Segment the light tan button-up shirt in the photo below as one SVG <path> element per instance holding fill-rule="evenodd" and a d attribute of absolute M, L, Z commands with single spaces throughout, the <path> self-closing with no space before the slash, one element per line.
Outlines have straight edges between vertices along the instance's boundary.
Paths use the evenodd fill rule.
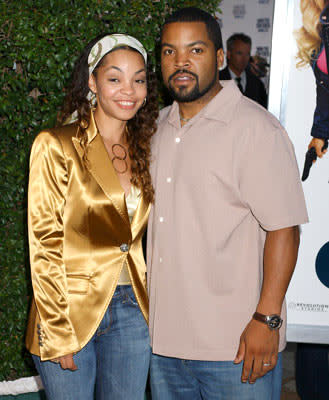
<path fill-rule="evenodd" d="M 221 82 L 224 87 L 215 98 L 185 125 L 181 128 L 177 103 L 162 110 L 153 144 L 153 160 L 151 169 L 155 190 L 155 204 L 149 220 L 148 239 L 148 282 L 150 302 L 150 329 L 153 352 L 160 355 L 197 360 L 233 360 L 236 354 L 240 336 L 255 310 L 259 299 L 262 282 L 264 245 L 266 232 L 305 223 L 308 218 L 293 147 L 286 133 L 277 120 L 262 107 L 243 96 L 233 81 Z M 280 351 L 285 347 L 285 325 L 280 330 Z M 286 323 L 285 308 L 282 315 Z"/>

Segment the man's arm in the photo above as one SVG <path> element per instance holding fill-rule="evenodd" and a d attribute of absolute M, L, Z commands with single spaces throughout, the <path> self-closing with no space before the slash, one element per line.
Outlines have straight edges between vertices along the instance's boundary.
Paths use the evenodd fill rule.
<path fill-rule="evenodd" d="M 299 226 L 267 232 L 264 250 L 264 272 L 262 288 L 259 302 L 256 311 L 265 315 L 276 314 L 280 314 L 282 305 L 297 259 L 299 243 Z M 241 378 L 243 382 L 247 382 L 254 383 L 256 379 L 264 375 L 276 365 L 278 354 L 279 338 L 279 334 L 278 330 L 272 330 L 265 324 L 256 320 L 251 319 L 241 336 L 240 343 L 236 358 L 233 362 L 237 363 L 244 361 L 242 376 Z"/>

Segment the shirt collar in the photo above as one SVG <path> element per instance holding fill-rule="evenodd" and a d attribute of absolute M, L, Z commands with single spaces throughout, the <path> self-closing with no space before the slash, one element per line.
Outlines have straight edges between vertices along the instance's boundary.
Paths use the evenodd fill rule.
<path fill-rule="evenodd" d="M 237 87 L 233 80 L 229 80 L 225 81 L 219 81 L 223 87 L 217 95 L 184 126 L 188 126 L 190 122 L 194 122 L 201 118 L 202 118 L 220 121 L 227 124 L 233 118 L 236 104 L 238 103 L 243 95 Z M 174 101 L 169 112 L 167 121 L 174 126 L 179 129 L 181 128 L 180 120 L 178 103 Z"/>
<path fill-rule="evenodd" d="M 238 76 L 228 67 L 230 74 L 233 80 L 234 79 L 238 78 Z M 240 75 L 239 77 L 242 79 L 245 77 L 245 74 L 246 76 L 245 69 Z"/>
<path fill-rule="evenodd" d="M 235 80 L 237 79 L 235 78 L 240 78 L 240 82 L 242 85 L 244 90 L 245 90 L 246 82 L 247 81 L 246 74 L 245 70 L 241 73 L 239 77 L 228 67 L 229 71 L 230 74 L 232 79 Z"/>

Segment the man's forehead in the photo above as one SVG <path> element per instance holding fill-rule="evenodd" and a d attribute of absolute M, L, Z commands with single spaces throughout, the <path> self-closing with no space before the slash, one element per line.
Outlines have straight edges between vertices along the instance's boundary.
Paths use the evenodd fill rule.
<path fill-rule="evenodd" d="M 242 48 L 247 49 L 245 48 L 249 48 L 252 46 L 248 43 L 244 42 L 240 40 L 235 40 L 233 44 L 233 48 Z"/>
<path fill-rule="evenodd" d="M 172 22 L 164 26 L 162 34 L 162 43 L 169 43 L 182 42 L 191 43 L 199 41 L 210 41 L 206 27 L 206 25 L 202 22 Z"/>

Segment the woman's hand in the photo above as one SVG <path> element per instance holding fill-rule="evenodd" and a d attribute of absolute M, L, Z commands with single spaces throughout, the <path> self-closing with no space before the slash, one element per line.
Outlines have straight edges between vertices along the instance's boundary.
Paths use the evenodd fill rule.
<path fill-rule="evenodd" d="M 322 150 L 326 140 L 318 138 L 313 138 L 310 143 L 308 147 L 309 150 L 312 147 L 314 147 L 316 151 L 317 157 L 322 158 L 322 157 L 327 151 L 327 149 L 323 150 Z"/>
<path fill-rule="evenodd" d="M 70 354 L 51 360 L 53 362 L 58 363 L 60 364 L 62 369 L 69 369 L 73 371 L 77 370 L 78 369 L 73 359 L 73 354 Z"/>

